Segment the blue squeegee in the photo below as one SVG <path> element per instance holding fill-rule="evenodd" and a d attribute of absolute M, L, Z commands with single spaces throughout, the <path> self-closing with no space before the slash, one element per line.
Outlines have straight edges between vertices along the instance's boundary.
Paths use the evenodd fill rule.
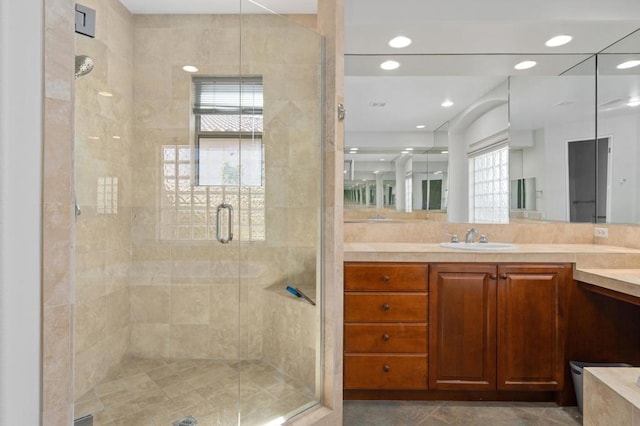
<path fill-rule="evenodd" d="M 300 298 L 300 297 L 305 299 L 306 300 L 311 304 L 315 306 L 317 304 L 307 296 L 301 291 L 297 288 L 294 288 L 290 286 L 286 286 L 286 290 L 292 294 Z"/>

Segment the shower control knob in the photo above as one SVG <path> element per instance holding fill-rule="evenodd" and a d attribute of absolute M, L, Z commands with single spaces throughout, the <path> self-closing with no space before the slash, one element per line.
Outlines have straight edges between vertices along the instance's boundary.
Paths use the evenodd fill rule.
<path fill-rule="evenodd" d="M 382 306 L 382 310 L 384 311 L 388 311 L 390 309 L 390 305 L 388 304 L 383 304 Z"/>
<path fill-rule="evenodd" d="M 384 365 L 383 366 L 383 372 L 387 373 L 388 372 L 390 371 L 390 366 L 386 364 Z"/>
<path fill-rule="evenodd" d="M 382 336 L 382 340 L 385 341 L 389 341 L 390 337 L 388 334 L 384 333 Z"/>

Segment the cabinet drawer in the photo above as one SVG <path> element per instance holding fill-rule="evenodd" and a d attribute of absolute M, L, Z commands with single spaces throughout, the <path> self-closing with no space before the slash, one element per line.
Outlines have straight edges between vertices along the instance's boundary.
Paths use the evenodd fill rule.
<path fill-rule="evenodd" d="M 344 269 L 344 280 L 345 290 L 358 291 L 396 291 L 400 290 L 409 291 L 427 291 L 427 276 L 428 268 L 427 264 L 403 263 L 346 263 Z"/>
<path fill-rule="evenodd" d="M 390 293 L 346 293 L 344 300 L 344 320 L 348 322 L 427 322 L 427 293 Z"/>
<path fill-rule="evenodd" d="M 426 353 L 427 349 L 427 326 L 422 324 L 382 324 L 378 325 L 350 324 L 345 324 L 345 352 L 358 353 L 368 353 L 372 352 L 385 353 Z"/>
<path fill-rule="evenodd" d="M 427 389 L 427 355 L 345 355 L 344 370 L 344 389 L 355 389 L 422 390 Z"/>

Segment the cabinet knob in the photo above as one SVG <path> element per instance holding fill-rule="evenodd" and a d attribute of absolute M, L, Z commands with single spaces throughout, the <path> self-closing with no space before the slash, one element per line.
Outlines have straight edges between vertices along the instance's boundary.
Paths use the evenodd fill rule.
<path fill-rule="evenodd" d="M 497 274 L 491 274 L 489 275 L 490 279 L 494 280 L 497 279 Z"/>
<path fill-rule="evenodd" d="M 383 283 L 384 282 L 388 282 L 390 281 L 390 277 L 386 275 L 385 274 L 382 278 Z"/>
<path fill-rule="evenodd" d="M 388 304 L 383 304 L 382 306 L 382 310 L 384 311 L 388 311 L 390 309 L 390 305 Z"/>
<path fill-rule="evenodd" d="M 507 279 L 507 275 L 506 273 L 502 273 L 500 276 L 501 279 Z"/>
<path fill-rule="evenodd" d="M 390 366 L 386 364 L 384 365 L 383 366 L 383 372 L 387 373 L 388 372 L 390 371 Z"/>
<path fill-rule="evenodd" d="M 382 340 L 385 341 L 389 341 L 390 337 L 388 334 L 384 333 L 382 336 Z"/>

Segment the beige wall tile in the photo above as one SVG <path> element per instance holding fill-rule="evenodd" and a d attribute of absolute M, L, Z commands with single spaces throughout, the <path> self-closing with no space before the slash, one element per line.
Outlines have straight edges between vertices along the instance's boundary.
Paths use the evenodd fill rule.
<path fill-rule="evenodd" d="M 180 286 L 171 286 L 171 324 L 209 324 L 210 320 L 210 290 L 209 286 L 191 286 L 184 285 Z"/>
<path fill-rule="evenodd" d="M 170 320 L 171 308 L 171 293 L 170 286 L 148 286 L 140 285 L 131 287 L 131 321 L 134 323 L 154 323 L 159 324 L 163 323 L 168 324 Z"/>

